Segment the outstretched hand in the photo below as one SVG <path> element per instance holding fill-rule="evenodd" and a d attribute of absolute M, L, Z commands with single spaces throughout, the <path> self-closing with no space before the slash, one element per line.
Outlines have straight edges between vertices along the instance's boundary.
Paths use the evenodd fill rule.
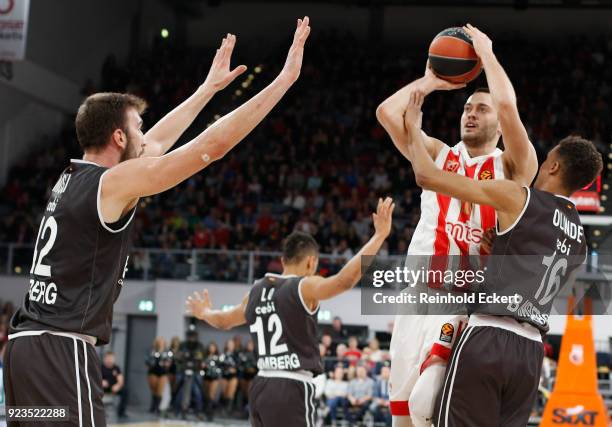
<path fill-rule="evenodd" d="M 212 308 L 212 303 L 210 299 L 209 294 L 207 289 L 205 289 L 202 294 L 196 291 L 193 295 L 188 297 L 186 303 L 187 309 L 187 313 L 199 319 L 203 319 L 207 311 L 210 311 Z"/>
<path fill-rule="evenodd" d="M 292 44 L 289 50 L 286 61 L 280 75 L 287 77 L 291 83 L 295 82 L 299 77 L 301 69 L 304 51 L 304 45 L 310 33 L 309 17 L 305 15 L 304 19 L 297 19 L 297 25 Z"/>
<path fill-rule="evenodd" d="M 383 198 L 379 198 L 376 213 L 372 213 L 373 222 L 375 230 L 375 234 L 385 239 L 389 234 L 391 230 L 392 220 L 392 215 L 395 205 L 390 197 L 387 197 L 383 202 Z"/>
<path fill-rule="evenodd" d="M 207 86 L 216 92 L 222 90 L 226 87 L 237 77 L 246 71 L 247 67 L 245 65 L 241 65 L 230 71 L 230 65 L 231 57 L 236 41 L 236 36 L 228 33 L 226 37 L 222 40 L 221 46 L 217 50 L 210 69 L 203 86 Z"/>

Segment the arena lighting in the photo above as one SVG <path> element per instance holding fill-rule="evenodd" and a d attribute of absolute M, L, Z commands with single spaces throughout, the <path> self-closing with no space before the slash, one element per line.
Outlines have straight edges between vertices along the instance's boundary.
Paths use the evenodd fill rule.
<path fill-rule="evenodd" d="M 601 231 L 599 229 L 595 229 L 593 232 L 593 235 L 597 237 L 599 237 L 601 235 Z"/>
<path fill-rule="evenodd" d="M 591 246 L 593 249 L 597 249 L 598 248 L 598 244 L 595 242 L 591 244 Z"/>
<path fill-rule="evenodd" d="M 247 78 L 249 80 L 253 80 L 255 76 L 253 75 L 255 74 L 249 74 Z"/>
<path fill-rule="evenodd" d="M 612 163 L 608 163 L 607 165 L 608 169 L 612 169 Z"/>
<path fill-rule="evenodd" d="M 237 96 L 241 96 L 242 92 L 240 89 L 239 89 L 235 91 L 235 95 Z"/>
<path fill-rule="evenodd" d="M 217 119 L 218 121 L 221 116 L 218 114 L 215 114 L 214 117 L 215 122 Z"/>
<path fill-rule="evenodd" d="M 612 159 L 612 152 L 608 154 L 608 158 Z"/>
<path fill-rule="evenodd" d="M 249 85 L 249 83 L 250 82 L 246 81 L 242 83 L 241 86 L 246 89 Z"/>
<path fill-rule="evenodd" d="M 604 191 L 605 190 L 609 190 L 609 186 L 606 182 L 603 186 Z"/>
<path fill-rule="evenodd" d="M 260 73 L 262 71 L 262 67 L 259 65 L 255 67 L 254 70 L 255 73 Z M 612 143 L 611 146 L 612 148 Z"/>
<path fill-rule="evenodd" d="M 602 201 L 606 201 L 607 200 L 607 196 L 605 195 L 601 195 L 601 199 Z"/>
<path fill-rule="evenodd" d="M 164 28 L 162 28 L 160 32 L 161 37 L 165 39 L 168 38 L 169 34 L 169 33 L 168 29 Z"/>

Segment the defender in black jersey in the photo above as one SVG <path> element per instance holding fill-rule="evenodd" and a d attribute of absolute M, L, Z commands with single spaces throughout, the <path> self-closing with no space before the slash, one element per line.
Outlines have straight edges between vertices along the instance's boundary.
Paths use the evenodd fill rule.
<path fill-rule="evenodd" d="M 319 301 L 329 299 L 354 287 L 361 277 L 361 257 L 376 254 L 389 234 L 394 203 L 389 197 L 385 201 L 379 200 L 377 211 L 373 216 L 375 232 L 371 239 L 336 275 L 326 278 L 315 275 L 318 263 L 318 245 L 310 235 L 295 231 L 285 240 L 282 259 L 283 271 L 281 275 L 269 273 L 254 283 L 250 291 L 239 305 L 228 311 L 213 310 L 207 289 L 201 295 L 197 292 L 187 300 L 188 311 L 194 316 L 205 321 L 215 328 L 226 329 L 249 323 L 251 334 L 256 345 L 258 375 L 253 381 L 249 394 L 251 426 L 260 427 L 288 426 L 297 427 L 315 426 L 316 412 L 314 401 L 315 386 L 312 381 L 313 376 L 323 372 L 317 339 L 318 335 L 317 317 L 319 306 Z"/>
<path fill-rule="evenodd" d="M 93 346 L 107 344 L 110 340 L 113 306 L 120 293 L 127 268 L 132 220 L 139 197 L 157 194 L 173 187 L 222 157 L 251 131 L 278 102 L 297 79 L 301 68 L 304 46 L 310 30 L 307 17 L 299 21 L 285 65 L 277 78 L 253 98 L 203 132 L 191 142 L 165 155 L 213 95 L 247 69 L 243 65 L 230 71 L 230 60 L 236 37 L 228 33 L 217 52 L 207 78 L 194 94 L 166 116 L 144 135 L 141 129 L 145 101 L 130 94 L 100 93 L 88 97 L 80 107 L 76 117 L 77 136 L 84 153 L 83 160 L 72 160 L 55 185 L 43 215 L 34 249 L 29 288 L 22 306 L 11 320 L 3 371 L 7 406 L 68 406 L 69 419 L 64 425 L 105 426 L 99 359 Z"/>
<path fill-rule="evenodd" d="M 408 123 L 409 134 L 406 143 L 411 155 L 417 182 L 421 187 L 466 201 L 494 207 L 497 214 L 497 235 L 484 275 L 484 283 L 476 292 L 476 303 L 468 305 L 470 315 L 468 326 L 455 345 L 446 372 L 444 384 L 434 415 L 439 427 L 475 426 L 502 426 L 525 427 L 536 397 L 543 357 L 542 335 L 548 331 L 548 319 L 554 298 L 586 258 L 587 249 L 585 237 L 578 213 L 569 196 L 595 179 L 602 169 L 602 159 L 592 142 L 573 136 L 565 138 L 549 152 L 531 189 L 508 180 L 475 181 L 437 168 L 427 153 L 420 130 Z M 423 99 L 416 93 L 407 102 L 406 115 L 419 115 Z M 500 304 L 489 298 L 495 296 L 515 296 L 511 301 Z"/>

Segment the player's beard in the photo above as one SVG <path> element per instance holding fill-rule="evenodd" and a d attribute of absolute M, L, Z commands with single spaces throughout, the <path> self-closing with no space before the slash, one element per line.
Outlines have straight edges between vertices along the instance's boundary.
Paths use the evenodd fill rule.
<path fill-rule="evenodd" d="M 495 139 L 497 131 L 497 124 L 488 126 L 487 128 L 480 128 L 477 133 L 466 134 L 462 131 L 462 142 L 469 147 L 477 147 L 485 144 Z"/>
<path fill-rule="evenodd" d="M 126 147 L 121 156 L 120 162 L 121 162 L 135 158 L 141 156 L 139 155 L 143 153 L 137 153 L 135 145 L 133 139 L 126 133 L 127 142 Z"/>

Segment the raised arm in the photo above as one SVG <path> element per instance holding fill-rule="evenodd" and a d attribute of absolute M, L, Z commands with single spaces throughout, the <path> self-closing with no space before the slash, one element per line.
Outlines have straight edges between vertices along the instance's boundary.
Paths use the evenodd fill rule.
<path fill-rule="evenodd" d="M 417 184 L 424 189 L 448 195 L 457 199 L 478 204 L 492 206 L 497 212 L 500 225 L 505 228 L 514 222 L 522 210 L 526 199 L 526 191 L 516 182 L 508 180 L 475 180 L 437 168 L 426 150 L 420 130 L 415 126 L 407 124 L 408 130 L 411 134 L 410 143 L 408 147 L 410 154 Z M 424 96 L 418 92 L 411 95 L 408 103 L 407 114 L 416 115 L 420 110 Z"/>
<path fill-rule="evenodd" d="M 509 178 L 521 185 L 529 185 L 537 173 L 538 165 L 536 151 L 530 141 L 526 130 L 520 118 L 517 106 L 516 95 L 512 84 L 506 73 L 493 52 L 491 40 L 482 32 L 469 24 L 464 29 L 472 39 L 475 50 L 482 62 L 493 103 L 498 113 L 505 149 L 503 156 L 506 172 Z"/>
<path fill-rule="evenodd" d="M 447 90 L 456 89 L 466 86 L 463 84 L 453 84 L 443 80 L 434 75 L 428 65 L 424 76 L 412 82 L 395 93 L 379 105 L 376 111 L 376 116 L 379 122 L 385 129 L 391 138 L 395 146 L 406 159 L 411 160 L 407 146 L 410 136 L 405 125 L 405 117 L 407 102 L 411 94 L 416 91 L 426 96 L 435 90 Z M 423 133 L 423 140 L 427 150 L 431 157 L 435 158 L 445 143 L 437 139 L 430 137 Z M 421 128 L 422 113 L 410 119 L 412 125 Z"/>
<path fill-rule="evenodd" d="M 391 198 L 386 198 L 385 200 L 379 199 L 376 213 L 373 214 L 373 221 L 375 229 L 375 233 L 371 238 L 353 258 L 335 275 L 325 278 L 318 276 L 308 276 L 301 281 L 300 290 L 302 297 L 309 308 L 313 309 L 317 306 L 319 301 L 329 299 L 354 287 L 362 276 L 362 256 L 374 256 L 379 250 L 390 232 L 392 220 L 392 214 L 395 206 Z"/>
<path fill-rule="evenodd" d="M 123 162 L 110 169 L 103 175 L 101 198 L 101 213 L 105 222 L 114 222 L 123 214 L 127 206 L 131 205 L 139 197 L 160 193 L 169 189 L 221 158 L 235 146 L 256 127 L 280 100 L 298 78 L 300 73 L 305 43 L 310 31 L 308 16 L 303 20 L 299 20 L 292 44 L 282 71 L 275 80 L 255 96 L 235 110 L 217 121 L 189 143 L 160 157 L 137 158 Z"/>
<path fill-rule="evenodd" d="M 187 309 L 187 313 L 199 319 L 204 321 L 215 328 L 225 330 L 242 325 L 246 323 L 245 310 L 248 303 L 248 292 L 244 297 L 241 303 L 226 311 L 212 309 L 212 305 L 207 288 L 201 294 L 195 291 L 193 296 L 189 296 L 186 302 Z"/>
<path fill-rule="evenodd" d="M 156 123 L 145 135 L 145 147 L 143 156 L 148 157 L 160 156 L 166 153 L 176 142 L 210 100 L 217 92 L 222 90 L 247 69 L 245 65 L 238 66 L 234 70 L 230 70 L 231 55 L 236 41 L 236 36 L 228 33 L 217 50 L 208 74 L 203 84 L 199 86 L 196 92 Z"/>

